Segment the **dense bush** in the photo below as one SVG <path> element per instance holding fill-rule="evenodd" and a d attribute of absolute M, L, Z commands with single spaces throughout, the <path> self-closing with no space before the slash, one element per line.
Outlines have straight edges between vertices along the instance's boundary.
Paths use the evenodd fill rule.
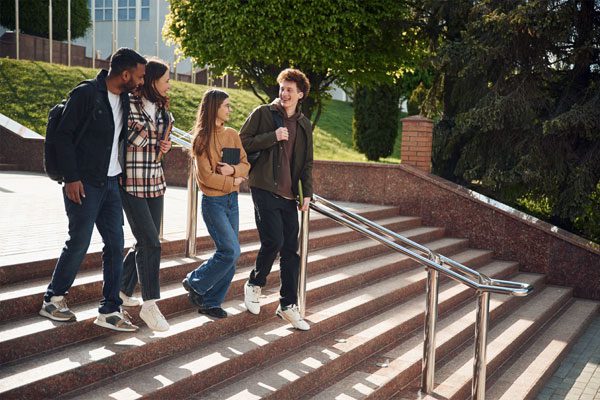
<path fill-rule="evenodd" d="M 398 130 L 399 106 L 399 92 L 396 87 L 388 85 L 369 87 L 357 86 L 355 90 L 353 126 L 353 145 L 355 149 L 366 155 L 368 160 L 375 161 L 392 154 L 394 145 Z"/>

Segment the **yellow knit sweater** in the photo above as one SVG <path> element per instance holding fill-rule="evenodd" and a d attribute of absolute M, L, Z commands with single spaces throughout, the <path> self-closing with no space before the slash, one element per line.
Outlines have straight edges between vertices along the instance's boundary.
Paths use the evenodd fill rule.
<path fill-rule="evenodd" d="M 228 194 L 235 191 L 239 191 L 239 186 L 234 185 L 234 177 L 247 177 L 250 169 L 246 154 L 243 148 L 238 134 L 234 129 L 227 127 L 219 127 L 215 132 L 211 145 L 210 152 L 210 162 L 206 152 L 201 156 L 196 156 L 195 161 L 196 175 L 201 191 L 208 196 L 220 196 Z M 240 163 L 236 165 L 232 165 L 235 173 L 231 176 L 226 176 L 216 173 L 216 169 L 217 163 L 221 161 L 222 148 L 240 148 Z"/>

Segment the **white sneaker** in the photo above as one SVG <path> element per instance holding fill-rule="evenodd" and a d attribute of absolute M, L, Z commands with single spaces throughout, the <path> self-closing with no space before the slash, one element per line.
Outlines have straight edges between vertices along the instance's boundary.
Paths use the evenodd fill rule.
<path fill-rule="evenodd" d="M 253 314 L 258 315 L 260 312 L 260 305 L 259 298 L 261 294 L 261 287 L 256 285 L 252 285 L 247 281 L 244 286 L 244 299 L 245 305 L 248 311 Z"/>
<path fill-rule="evenodd" d="M 140 302 L 139 298 L 127 296 L 124 292 L 120 291 L 119 296 L 122 301 L 122 305 L 128 307 L 133 307 L 140 306 L 141 302 Z"/>
<path fill-rule="evenodd" d="M 170 326 L 160 311 L 156 304 L 146 306 L 142 305 L 139 315 L 142 320 L 146 323 L 148 327 L 154 331 L 164 332 L 168 330 Z"/>
<path fill-rule="evenodd" d="M 293 304 L 283 308 L 279 305 L 276 312 L 276 315 L 290 323 L 295 329 L 306 331 L 310 330 L 310 327 L 308 323 L 302 319 L 300 315 L 299 310 L 297 305 Z"/>
<path fill-rule="evenodd" d="M 139 328 L 131 323 L 129 314 L 125 310 L 120 312 L 116 312 L 105 314 L 99 313 L 94 323 L 99 326 L 118 331 L 125 331 L 130 332 L 137 331 Z"/>

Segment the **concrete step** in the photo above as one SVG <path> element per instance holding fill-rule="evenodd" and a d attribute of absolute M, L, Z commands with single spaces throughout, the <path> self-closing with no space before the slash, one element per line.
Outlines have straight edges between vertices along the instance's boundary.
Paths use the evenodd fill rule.
<path fill-rule="evenodd" d="M 100 329 L 91 323 L 97 314 L 97 303 L 88 301 L 71 307 L 77 316 L 79 322 L 71 323 L 54 322 L 36 315 L 18 320 L 3 322 L 0 326 L 0 364 L 67 344 L 74 340 L 86 340 L 106 333 L 105 329 Z M 311 251 L 308 260 L 308 274 L 317 274 L 331 268 L 337 268 L 354 261 L 389 253 L 388 249 L 371 240 L 361 240 L 354 243 Z M 191 264 L 187 258 L 166 260 L 167 268 L 180 270 L 179 274 L 171 284 L 163 283 L 159 307 L 166 317 L 191 307 L 187 299 L 187 294 L 181 286 L 180 282 L 186 274 L 201 263 L 197 261 Z M 420 227 L 401 231 L 406 237 L 426 243 L 438 251 L 451 254 L 466 247 L 466 239 L 438 238 L 442 232 L 437 228 Z M 251 267 L 239 268 L 228 293 L 228 298 L 243 294 L 243 284 L 247 280 Z M 27 298 L 33 297 L 32 304 L 22 301 L 24 307 L 34 308 L 33 312 L 37 313 L 41 304 L 45 283 L 37 288 L 43 291 L 35 295 L 26 295 Z M 269 288 L 278 285 L 278 264 L 275 264 L 269 280 Z M 138 324 L 144 323 L 137 317 L 139 310 L 135 308 L 127 309 Z M 96 293 L 101 293 L 101 277 L 100 273 L 96 277 Z M 408 263 L 408 257 L 395 257 L 399 262 Z M 491 252 L 483 252 L 482 257 L 489 257 Z M 185 265 L 179 266 L 178 260 Z M 90 277 L 83 277 L 80 279 L 90 279 Z M 20 301 L 18 296 L 15 301 Z"/>
<path fill-rule="evenodd" d="M 338 398 L 342 399 L 349 398 L 360 399 L 369 398 L 393 398 L 396 393 L 407 385 L 412 382 L 416 385 L 417 392 L 421 374 L 423 351 L 423 329 L 412 332 L 406 336 L 397 338 L 386 349 L 368 357 L 361 363 L 347 370 L 336 383 L 317 392 L 311 394 L 318 398 L 329 399 Z M 444 317 L 439 319 L 436 334 L 436 358 L 438 367 L 440 361 L 462 345 L 466 341 L 473 338 L 476 307 L 475 299 L 471 298 L 466 304 Z M 510 279 L 531 284 L 536 288 L 533 297 L 524 299 L 499 295 L 492 295 L 490 303 L 490 327 L 497 325 L 506 315 L 530 302 L 541 293 L 545 293 L 538 302 L 556 298 L 557 293 L 552 290 L 548 292 L 544 290 L 544 276 L 537 274 L 518 274 Z M 406 391 L 410 395 L 415 391 Z"/>
<path fill-rule="evenodd" d="M 293 332 L 288 325 L 282 327 L 280 323 L 258 327 L 247 332 L 243 332 L 225 340 L 207 343 L 203 349 L 187 352 L 163 363 L 158 368 L 154 365 L 111 382 L 109 388 L 100 383 L 94 389 L 85 388 L 78 398 L 107 398 L 123 391 L 135 390 L 136 395 L 159 399 L 168 398 L 182 398 L 221 382 L 258 364 L 269 365 L 287 353 L 295 351 L 306 343 L 337 329 L 342 326 L 356 322 L 365 316 L 402 302 L 406 299 L 421 293 L 426 275 L 424 271 L 417 268 L 390 277 L 373 284 L 366 284 L 359 288 L 349 288 L 344 295 L 331 298 L 333 287 L 337 289 L 343 285 L 336 282 L 326 283 L 327 279 L 318 278 L 309 283 L 309 293 L 314 292 L 315 296 L 308 310 L 306 319 L 311 323 L 311 330 L 307 332 Z M 466 290 L 449 290 L 444 305 L 449 306 L 469 295 Z M 318 303 L 323 299 L 317 299 L 318 287 L 325 289 L 324 296 L 330 297 L 326 302 Z M 261 312 L 261 317 L 264 312 L 272 313 L 277 305 L 270 306 Z M 408 324 L 420 324 L 420 319 L 416 316 L 410 320 Z M 154 379 L 155 376 L 166 377 L 170 383 L 166 386 L 161 379 Z M 464 256 L 455 256 L 468 263 L 467 255 L 463 252 Z M 353 270 L 345 269 L 346 274 L 354 274 Z M 514 273 L 514 266 L 505 270 Z M 485 270 L 493 275 L 494 270 Z M 131 385 L 132 381 L 140 384 Z"/>
<path fill-rule="evenodd" d="M 313 392 L 315 387 L 338 382 L 340 373 L 380 350 L 389 347 L 391 343 L 405 340 L 407 328 L 405 324 L 417 316 L 423 317 L 426 296 L 422 294 L 407 302 L 367 317 L 360 322 L 333 332 L 275 364 L 235 379 L 236 383 L 224 384 L 203 393 L 199 393 L 197 398 L 215 399 L 255 398 L 316 398 L 320 399 L 335 398 L 339 395 L 334 391 Z M 469 302 L 448 314 L 443 320 L 444 324 L 452 327 L 450 343 L 444 343 L 444 348 L 450 348 L 472 333 L 475 310 L 473 303 Z M 519 305 L 519 299 L 506 297 L 494 303 L 493 314 L 496 319 Z M 418 357 L 419 368 L 422 354 L 422 328 L 418 327 L 414 336 L 419 337 L 421 342 L 421 351 Z M 542 280 L 541 276 L 521 275 L 520 278 L 533 282 Z M 495 271 L 489 265 L 479 270 Z M 418 351 L 419 342 L 413 344 L 413 349 Z M 458 285 L 453 281 L 444 286 Z M 501 269 L 496 269 L 495 274 L 499 273 Z M 299 393 L 308 394 L 303 396 Z"/>
<path fill-rule="evenodd" d="M 495 400 L 531 399 L 537 394 L 546 380 L 550 378 L 568 352 L 571 346 L 585 329 L 589 323 L 598 313 L 600 309 L 600 303 L 591 301 L 576 299 L 564 312 L 544 327 L 511 358 L 492 378 L 496 382 L 486 390 L 486 399 Z"/>
<path fill-rule="evenodd" d="M 24 315 L 33 314 L 38 312 L 51 275 L 46 277 L 13 284 L 4 285 L 0 287 L 0 322 L 7 321 Z M 101 291 L 103 281 L 102 270 L 98 267 L 93 270 L 89 270 L 80 272 L 69 292 L 68 301 L 71 306 L 98 298 Z M 175 257 L 161 261 L 161 282 L 179 281 L 189 272 L 212 256 L 214 250 L 213 249 L 193 258 Z M 334 227 L 311 232 L 309 246 L 311 250 L 342 243 L 357 237 L 355 232 L 343 227 Z M 382 225 L 399 232 L 404 231 L 418 240 L 429 239 L 434 235 L 443 236 L 443 230 L 424 227 L 406 230 L 415 226 L 419 221 L 409 217 L 393 217 L 378 221 Z M 241 245 L 242 253 L 237 263 L 241 266 L 247 266 L 253 264 L 261 244 L 257 241 Z"/>
<path fill-rule="evenodd" d="M 52 258 L 37 261 L 0 266 L 0 285 L 22 282 L 28 280 L 50 276 L 58 259 Z M 398 208 L 386 206 L 370 206 L 360 214 L 372 220 L 379 220 L 391 218 L 398 216 Z M 167 257 L 185 254 L 185 240 L 172 240 L 162 242 L 162 256 Z M 313 212 L 311 216 L 311 231 L 315 231 L 339 226 L 335 221 Z M 101 264 L 101 252 L 92 252 L 87 254 L 81 266 L 80 271 L 99 268 Z M 212 240 L 206 231 L 202 230 L 198 232 L 196 244 L 199 253 L 209 251 L 214 248 Z M 256 228 L 240 230 L 240 243 L 254 242 L 258 241 L 258 234 Z M 412 217 L 416 226 L 420 224 L 420 218 Z M 58 256 L 61 248 L 57 246 L 56 255 Z"/>
<path fill-rule="evenodd" d="M 238 297 L 226 302 L 225 307 L 232 314 L 229 318 L 211 323 L 210 319 L 191 311 L 170 319 L 172 326 L 167 333 L 153 333 L 144 328 L 135 334 L 113 334 L 53 351 L 47 354 L 11 363 L 0 372 L 0 394 L 3 398 L 44 397 L 53 397 L 150 363 L 155 363 L 150 368 L 150 372 L 157 376 L 156 368 L 166 366 L 165 358 L 178 353 L 187 355 L 195 352 L 199 343 L 203 343 L 203 350 L 213 355 L 199 361 L 193 368 L 203 368 L 208 359 L 219 361 L 230 359 L 229 352 L 240 352 L 235 348 L 217 348 L 220 339 L 228 335 L 232 335 L 261 323 L 273 323 L 288 334 L 272 333 L 270 328 L 257 339 L 254 332 L 249 338 L 261 348 L 264 340 L 274 340 L 275 351 L 268 353 L 275 357 L 281 348 L 293 348 L 312 338 L 355 320 L 367 314 L 400 301 L 422 290 L 424 286 L 425 272 L 419 269 L 412 269 L 402 273 L 414 263 L 396 261 L 399 274 L 365 288 L 365 271 L 387 267 L 384 263 L 368 260 L 344 268 L 344 274 L 339 274 L 334 270 L 311 276 L 307 285 L 309 304 L 318 303 L 332 296 L 339 295 L 342 287 L 349 293 L 309 309 L 308 320 L 314 324 L 310 332 L 291 332 L 272 316 L 278 304 L 278 287 L 267 291 L 267 296 L 263 303 L 261 315 L 254 316 L 244 311 L 242 298 Z M 239 373 L 238 368 L 246 369 L 245 363 L 234 361 L 232 365 L 213 373 L 208 380 L 199 380 L 202 384 L 217 379 L 212 384 L 226 378 L 221 374 Z M 469 264 L 469 261 L 484 262 L 489 258 L 489 252 L 474 250 L 466 250 L 454 257 Z M 97 328 L 92 323 L 94 309 L 89 317 L 76 324 L 89 325 L 89 329 Z M 157 394 L 158 398 L 175 398 L 167 393 Z M 89 390 L 85 389 L 85 398 L 91 398 Z M 138 378 L 125 378 L 129 382 L 136 382 Z M 172 373 L 166 372 L 165 376 L 170 381 Z M 156 380 L 150 379 L 150 385 L 154 386 Z M 111 381 L 110 388 L 116 388 L 115 383 Z M 172 288 L 175 293 L 183 288 Z M 460 296 L 454 296 L 455 301 L 460 301 Z M 355 295 L 360 287 L 361 296 Z M 171 291 L 167 290 L 164 296 L 169 296 Z M 355 281 L 353 286 L 346 281 Z M 245 362 L 256 363 L 255 359 Z M 285 337 L 291 338 L 288 344 Z M 395 255 L 399 259 L 404 256 Z M 337 279 L 329 277 L 337 275 Z M 257 326 L 259 330 L 265 327 Z"/>
<path fill-rule="evenodd" d="M 495 371 L 520 349 L 523 344 L 536 335 L 537 331 L 567 305 L 572 302 L 572 288 L 548 286 L 543 293 L 551 291 L 561 295 L 559 302 L 542 301 L 545 297 L 539 295 L 530 300 L 533 307 L 517 309 L 497 325 L 488 332 L 487 360 L 487 371 L 490 376 Z M 471 339 L 444 362 L 436 373 L 434 392 L 429 398 L 444 398 L 449 400 L 466 399 L 471 395 L 471 386 L 473 371 L 473 343 Z M 406 390 L 402 391 L 401 398 L 416 399 L 420 397 L 414 387 L 407 391 L 414 393 L 409 397 Z"/>

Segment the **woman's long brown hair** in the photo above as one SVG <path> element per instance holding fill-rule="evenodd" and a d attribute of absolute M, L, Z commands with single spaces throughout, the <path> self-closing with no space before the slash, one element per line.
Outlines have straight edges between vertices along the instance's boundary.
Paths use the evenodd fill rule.
<path fill-rule="evenodd" d="M 205 92 L 198 110 L 195 125 L 193 129 L 193 146 L 192 151 L 193 155 L 198 157 L 206 153 L 210 163 L 210 150 L 216 126 L 217 111 L 222 104 L 229 96 L 226 92 L 216 89 L 212 89 Z"/>
<path fill-rule="evenodd" d="M 164 107 L 168 108 L 169 99 L 168 96 L 163 96 L 155 89 L 155 82 L 159 80 L 169 69 L 169 66 L 163 61 L 157 58 L 149 58 L 146 67 L 144 79 L 144 83 L 139 92 L 141 96 L 153 103 L 155 103 L 160 107 Z"/>

